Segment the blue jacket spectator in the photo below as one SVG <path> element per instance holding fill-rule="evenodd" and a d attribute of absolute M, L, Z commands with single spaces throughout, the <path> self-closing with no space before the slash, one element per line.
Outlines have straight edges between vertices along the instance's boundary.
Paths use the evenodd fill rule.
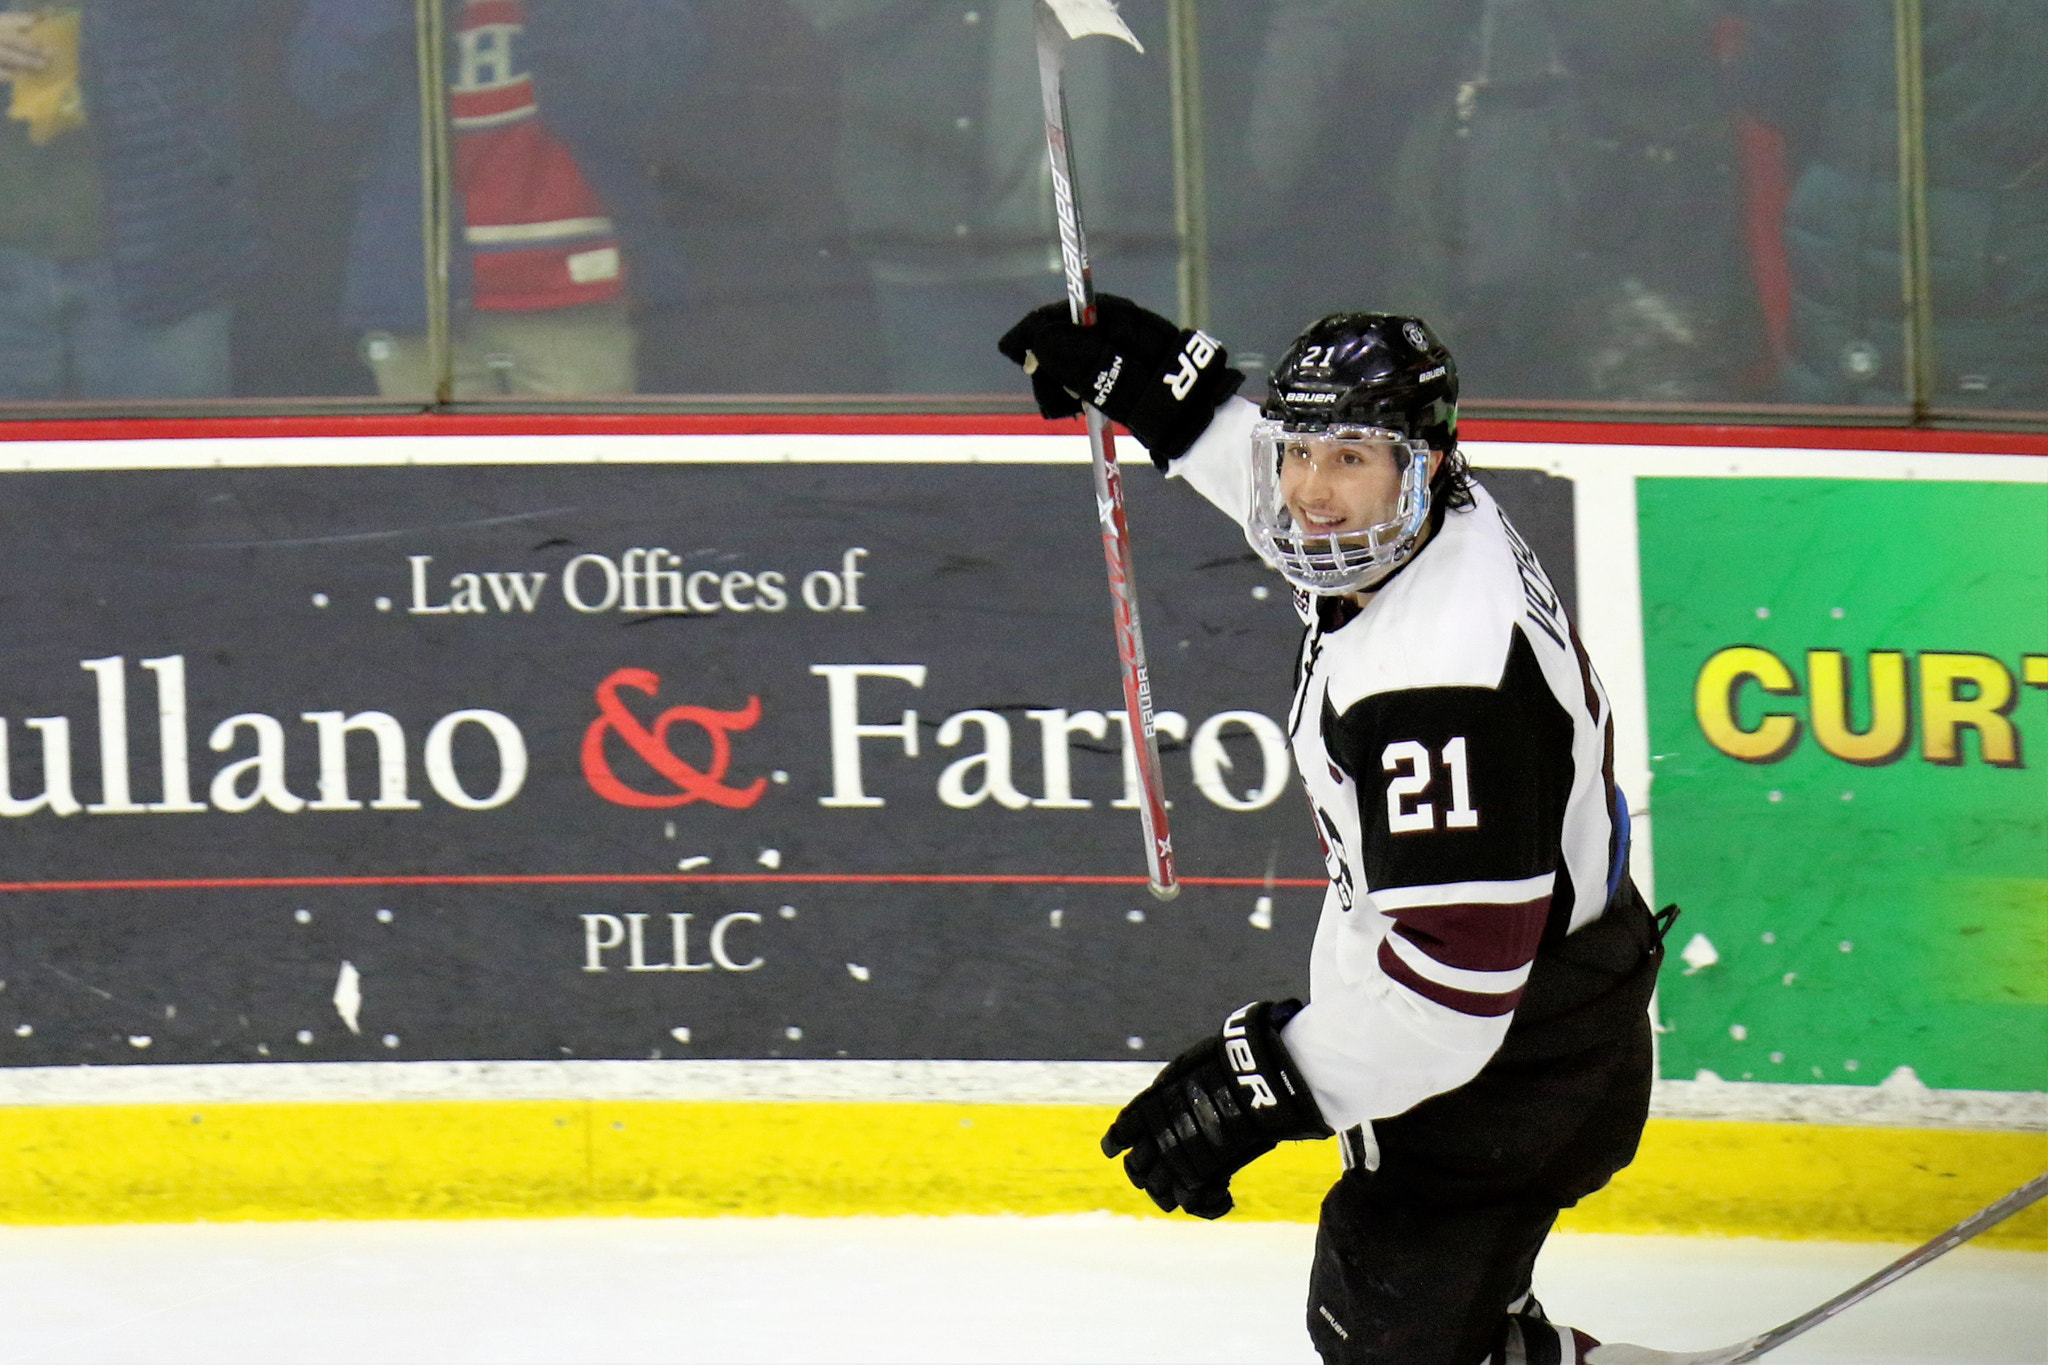
<path fill-rule="evenodd" d="M 683 299 L 685 276 L 679 239 L 663 217 L 657 188 L 643 172 L 656 150 L 641 145 L 641 137 L 662 125 L 654 112 L 683 89 L 701 49 L 700 31 L 688 0 L 527 0 L 521 50 L 547 124 L 566 144 L 614 220 L 629 265 L 630 293 L 638 305 L 671 305 Z M 297 96 L 318 115 L 342 117 L 389 110 L 380 145 L 364 174 L 364 189 L 352 238 L 342 321 L 364 331 L 419 332 L 426 326 L 419 127 L 413 3 L 409 0 L 309 0 L 293 43 L 290 81 Z M 459 222 L 453 235 L 451 295 L 458 310 L 471 301 L 470 261 Z"/>
<path fill-rule="evenodd" d="M 232 53 L 251 0 L 102 0 L 82 6 L 81 83 L 96 124 L 106 218 L 106 246 L 125 314 L 136 322 L 169 323 L 223 302 L 249 266 L 254 250 L 236 131 Z"/>

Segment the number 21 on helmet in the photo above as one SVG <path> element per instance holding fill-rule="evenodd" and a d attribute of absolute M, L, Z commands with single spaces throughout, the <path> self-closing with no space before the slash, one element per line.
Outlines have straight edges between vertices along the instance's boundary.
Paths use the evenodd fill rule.
<path fill-rule="evenodd" d="M 1448 456 L 1456 449 L 1457 370 L 1449 352 L 1418 318 L 1373 313 L 1344 313 L 1324 317 L 1297 337 L 1272 373 L 1261 421 L 1255 427 L 1246 538 L 1263 559 L 1298 586 L 1322 595 L 1365 591 L 1387 578 L 1414 555 L 1433 503 L 1431 452 Z"/>

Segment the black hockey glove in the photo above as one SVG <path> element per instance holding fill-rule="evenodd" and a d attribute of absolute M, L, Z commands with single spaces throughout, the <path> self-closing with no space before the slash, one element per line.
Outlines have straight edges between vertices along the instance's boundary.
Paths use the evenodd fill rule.
<path fill-rule="evenodd" d="M 1206 428 L 1216 408 L 1237 391 L 1246 376 L 1228 366 L 1226 349 L 1205 333 L 1185 328 L 1118 295 L 1097 295 L 1097 323 L 1090 329 L 1073 324 L 1065 301 L 1035 309 L 997 343 L 1004 356 L 1027 369 L 1041 413 L 1050 420 L 1079 415 L 1083 399 L 1128 428 L 1145 444 L 1160 470 L 1188 449 Z"/>
<path fill-rule="evenodd" d="M 1204 1219 L 1220 1218 L 1234 1206 L 1228 1183 L 1236 1171 L 1285 1140 L 1325 1138 L 1332 1134 L 1279 1037 L 1280 1029 L 1303 1007 L 1298 1000 L 1249 1004 L 1229 1017 L 1220 1034 L 1185 1051 L 1123 1109 L 1101 1143 L 1106 1157 L 1128 1151 L 1123 1163 L 1128 1177 L 1167 1213 L 1177 1208 Z"/>

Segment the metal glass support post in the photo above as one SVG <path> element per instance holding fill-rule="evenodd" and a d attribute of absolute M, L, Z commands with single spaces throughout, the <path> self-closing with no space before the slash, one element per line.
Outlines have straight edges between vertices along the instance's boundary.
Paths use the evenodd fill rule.
<path fill-rule="evenodd" d="M 1901 284 L 1904 307 L 1903 334 L 1903 378 L 1915 423 L 1926 421 L 1936 395 L 1936 354 L 1931 289 L 1924 103 L 1925 91 L 1921 0 L 1894 0 L 1899 156 Z"/>
<path fill-rule="evenodd" d="M 416 48 L 420 102 L 420 146 L 422 189 L 422 225 L 427 319 L 426 346 L 435 404 L 444 405 L 453 400 L 453 367 L 449 301 L 453 173 L 447 116 L 446 41 L 443 0 L 416 0 Z"/>
<path fill-rule="evenodd" d="M 1179 322 L 1185 327 L 1206 328 L 1209 324 L 1209 294 L 1210 270 L 1205 156 L 1197 0 L 1168 0 L 1167 13 L 1175 225 L 1178 247 L 1177 277 Z"/>

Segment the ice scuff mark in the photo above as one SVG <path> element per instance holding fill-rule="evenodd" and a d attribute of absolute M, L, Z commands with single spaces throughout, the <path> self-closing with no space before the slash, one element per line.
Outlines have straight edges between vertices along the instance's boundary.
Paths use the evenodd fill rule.
<path fill-rule="evenodd" d="M 332 999 L 338 1015 L 352 1034 L 360 1036 L 361 1032 L 359 1017 L 362 1003 L 361 980 L 359 971 L 349 960 L 342 960 Z"/>
<path fill-rule="evenodd" d="M 116 999 L 113 993 L 81 979 L 47 961 L 39 964 L 60 978 L 97 996 L 103 1000 L 111 1002 Z"/>
<path fill-rule="evenodd" d="M 679 871 L 690 871 L 707 865 L 713 860 L 707 855 L 697 855 L 679 859 L 677 866 Z"/>
<path fill-rule="evenodd" d="M 580 510 L 575 507 L 557 507 L 522 513 L 462 521 L 448 524 L 321 536 L 243 541 L 192 542 L 192 548 L 229 550 L 309 547 L 358 543 L 396 539 L 427 532 L 443 532 L 488 528 L 572 514 Z"/>

